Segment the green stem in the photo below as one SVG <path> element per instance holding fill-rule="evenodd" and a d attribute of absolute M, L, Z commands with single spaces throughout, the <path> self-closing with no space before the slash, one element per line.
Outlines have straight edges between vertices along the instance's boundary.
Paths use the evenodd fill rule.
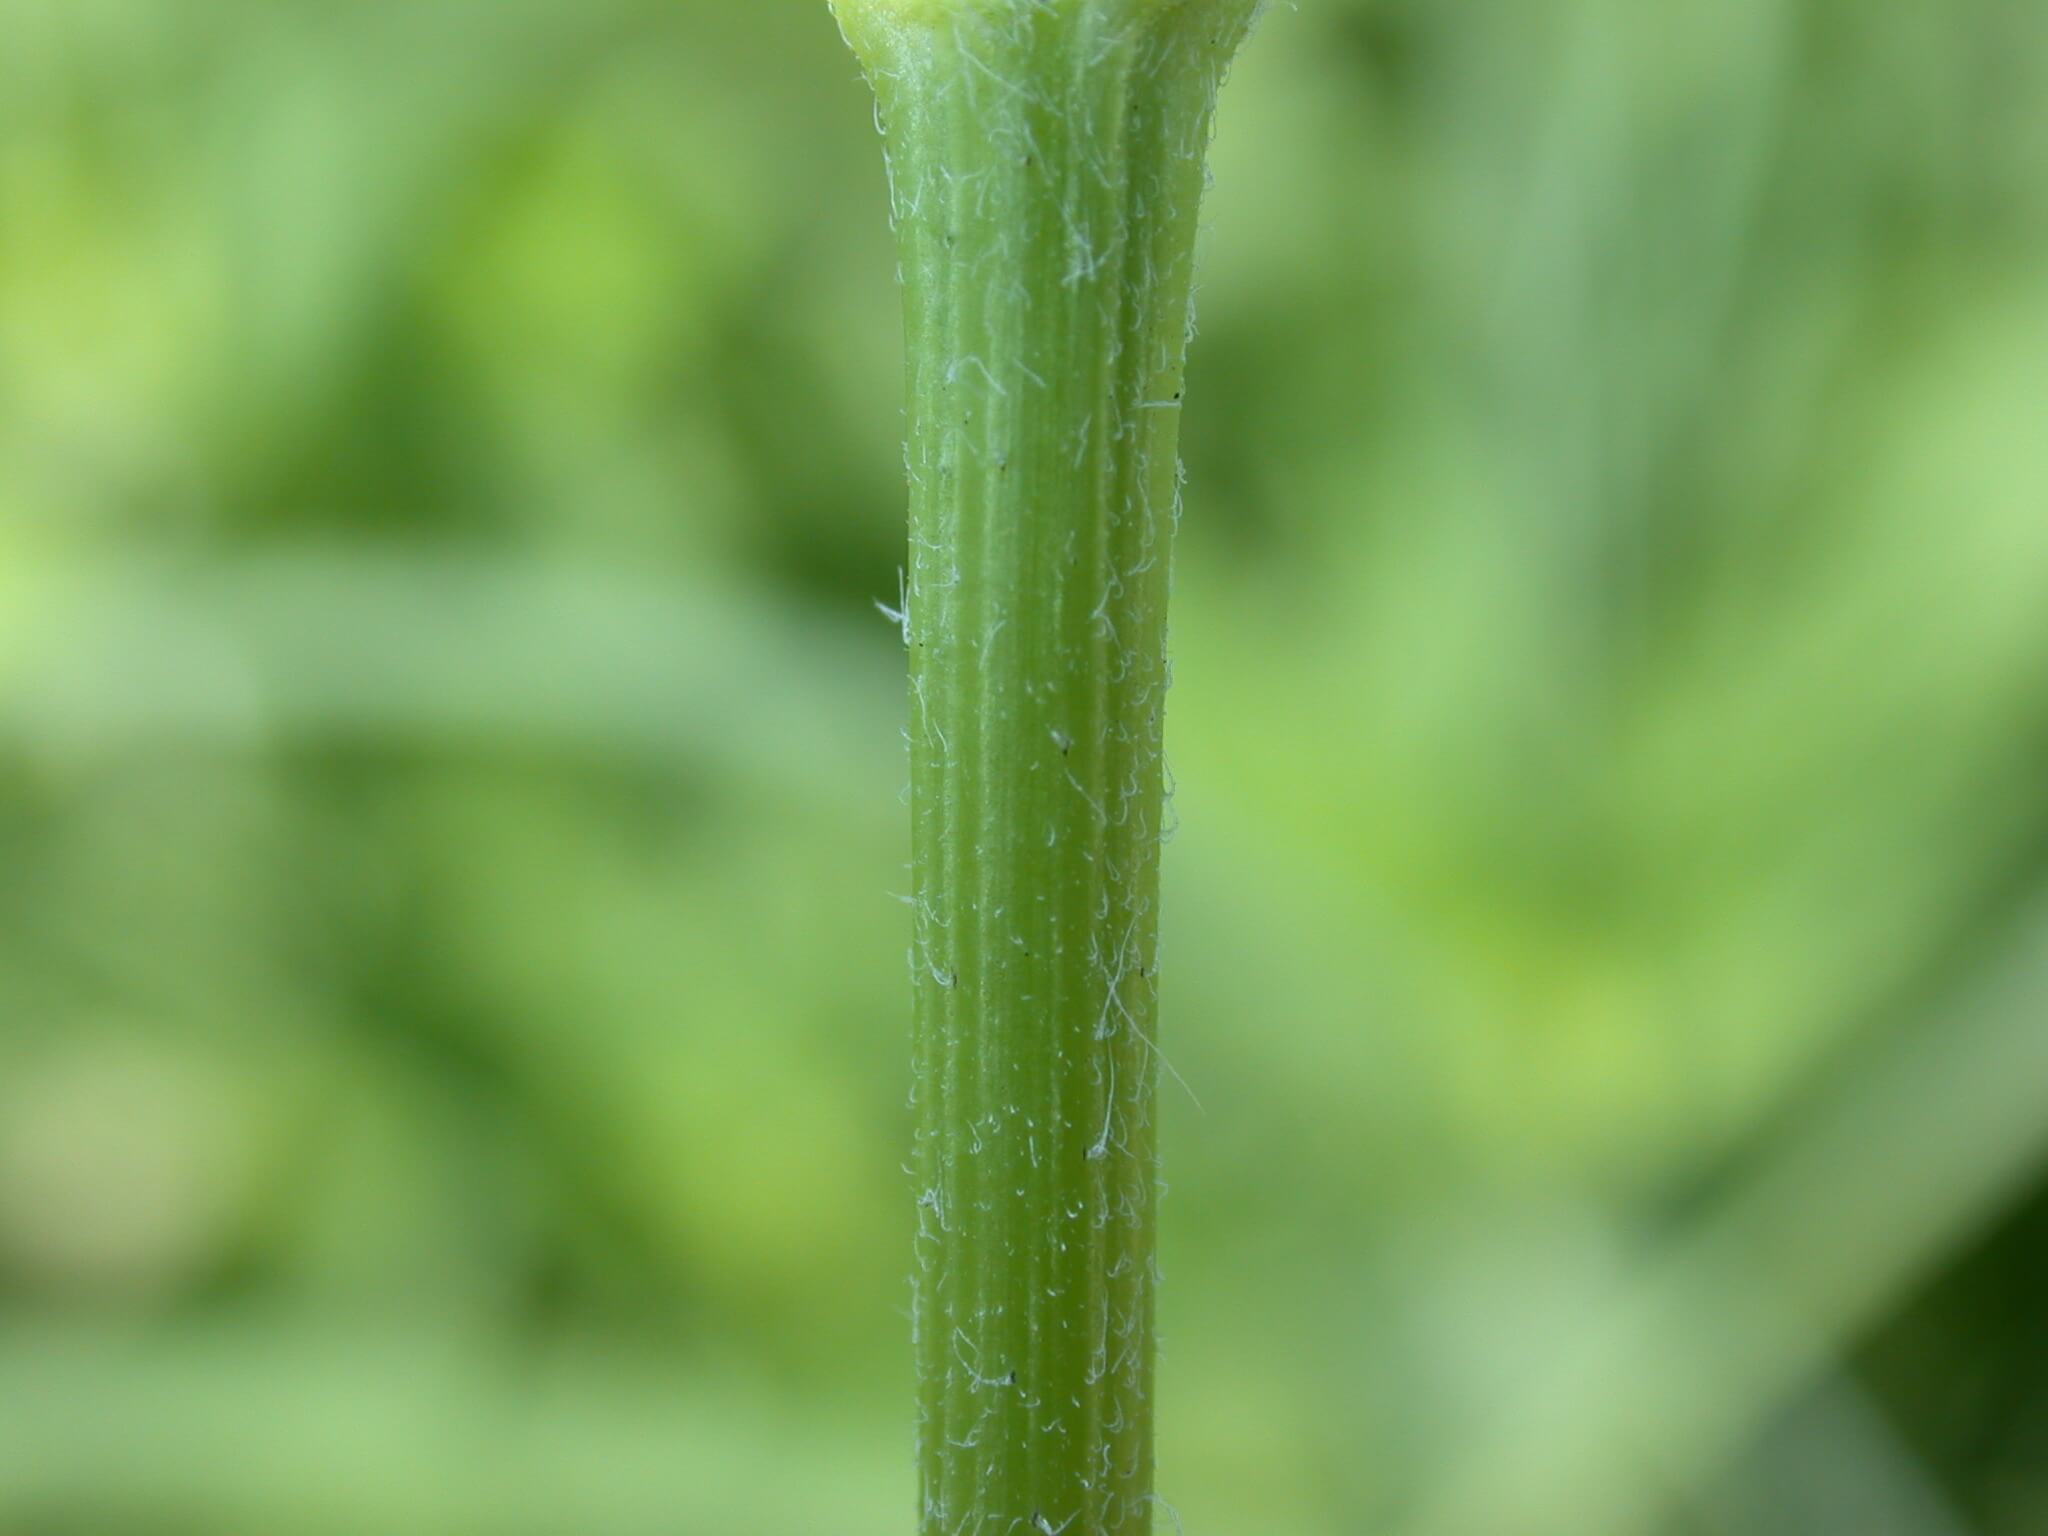
<path fill-rule="evenodd" d="M 915 1271 L 923 1525 L 928 1536 L 1049 1532 L 1112 1536 L 1151 1529 L 1156 1173 L 1156 981 L 1166 610 L 1179 477 L 1177 439 L 1204 153 L 1218 80 L 1258 9 L 1257 0 L 836 0 L 839 18 L 879 95 L 908 314 L 910 558 L 906 633 L 910 648 L 918 1217 Z"/>

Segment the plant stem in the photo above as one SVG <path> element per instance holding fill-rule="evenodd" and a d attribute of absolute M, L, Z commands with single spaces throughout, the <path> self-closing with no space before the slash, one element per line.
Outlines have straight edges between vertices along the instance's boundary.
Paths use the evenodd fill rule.
<path fill-rule="evenodd" d="M 905 631 L 910 653 L 918 1217 L 914 1275 L 924 1533 L 1119 1535 L 1151 1528 L 1156 1187 L 1156 971 L 1167 591 L 1179 482 L 1177 439 L 1203 160 L 1217 84 L 1259 0 L 835 0 L 840 22 L 878 92 L 907 300 L 910 556 Z"/>

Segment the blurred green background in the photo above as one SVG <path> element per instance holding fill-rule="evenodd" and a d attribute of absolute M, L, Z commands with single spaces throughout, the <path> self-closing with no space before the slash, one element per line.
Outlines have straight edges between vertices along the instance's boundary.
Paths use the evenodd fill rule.
<path fill-rule="evenodd" d="M 897 303 L 869 100 L 818 0 L 0 0 L 0 1536 L 877 1536 L 911 1527 L 906 1008 L 901 643 L 880 614 L 902 559 Z M 1167 1050 L 1201 1106 L 1168 1080 L 1161 1490 L 1198 1536 L 2038 1536 L 2048 1517 L 2048 8 L 2021 0 L 1303 0 L 1270 14 L 1224 98 L 1190 401 L 1171 742 L 1181 828 L 1167 855 Z"/>

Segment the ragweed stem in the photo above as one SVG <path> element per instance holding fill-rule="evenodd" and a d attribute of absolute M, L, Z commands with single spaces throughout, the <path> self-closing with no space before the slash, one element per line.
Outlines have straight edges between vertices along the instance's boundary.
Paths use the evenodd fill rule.
<path fill-rule="evenodd" d="M 1204 156 L 1216 90 L 1259 0 L 834 0 L 880 101 L 905 289 L 909 387 L 910 557 L 905 631 L 910 653 L 918 1214 L 914 1313 L 921 1406 L 922 1529 L 928 1536 L 1125 1535 L 1151 1529 L 1156 1176 L 1156 983 L 1166 612 L 1179 477 L 1177 440 Z"/>

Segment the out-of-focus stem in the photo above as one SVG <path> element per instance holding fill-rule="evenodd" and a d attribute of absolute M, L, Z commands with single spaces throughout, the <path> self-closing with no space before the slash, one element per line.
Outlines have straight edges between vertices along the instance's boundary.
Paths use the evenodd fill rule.
<path fill-rule="evenodd" d="M 1218 81 L 1258 8 L 1257 0 L 835 0 L 841 24 L 875 86 L 885 135 L 906 300 L 909 386 L 910 562 L 905 630 L 910 652 L 918 1213 L 914 1312 L 921 1407 L 922 1530 L 929 1536 L 1118 1536 L 1151 1529 L 1156 1188 L 1156 984 L 1166 612 L 1179 477 L 1177 442 L 1204 155 Z"/>

